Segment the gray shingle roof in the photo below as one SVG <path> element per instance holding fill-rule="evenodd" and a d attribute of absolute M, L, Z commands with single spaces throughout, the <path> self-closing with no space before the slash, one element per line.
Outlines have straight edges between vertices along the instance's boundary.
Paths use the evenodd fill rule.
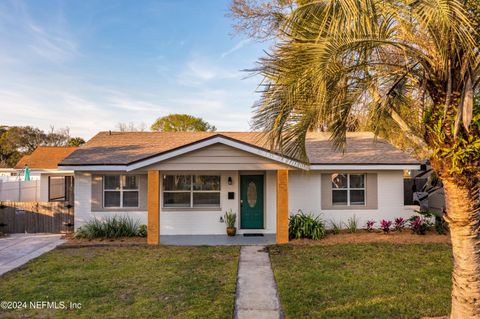
<path fill-rule="evenodd" d="M 110 132 L 100 132 L 90 140 L 62 161 L 60 165 L 126 165 L 160 154 L 216 136 L 222 136 L 259 148 L 267 150 L 262 134 L 251 132 Z M 347 141 L 346 152 L 343 154 L 332 149 L 332 144 L 329 133 L 308 133 L 306 142 L 307 152 L 311 164 L 418 164 L 418 161 L 381 139 L 375 140 L 373 133 L 359 132 L 347 133 Z"/>

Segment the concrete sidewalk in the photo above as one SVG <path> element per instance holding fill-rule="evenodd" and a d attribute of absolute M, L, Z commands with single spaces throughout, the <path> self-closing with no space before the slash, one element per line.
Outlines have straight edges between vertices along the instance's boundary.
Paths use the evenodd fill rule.
<path fill-rule="evenodd" d="M 238 274 L 234 318 L 242 319 L 246 318 L 267 319 L 274 319 L 283 318 L 277 291 L 277 288 L 272 270 L 268 253 L 264 250 L 265 246 L 243 246 L 241 249 Z"/>
<path fill-rule="evenodd" d="M 39 256 L 53 249 L 57 246 L 65 242 L 65 240 L 62 240 L 60 234 L 11 234 L 6 237 L 0 238 L 0 275 L 5 273 L 26 263 L 30 260 Z"/>

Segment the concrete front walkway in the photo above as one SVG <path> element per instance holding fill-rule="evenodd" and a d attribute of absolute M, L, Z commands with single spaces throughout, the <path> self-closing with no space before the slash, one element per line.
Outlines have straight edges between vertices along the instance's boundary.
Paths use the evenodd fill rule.
<path fill-rule="evenodd" d="M 242 319 L 246 318 L 267 319 L 274 319 L 283 318 L 277 291 L 277 288 L 272 270 L 268 253 L 264 250 L 265 246 L 243 246 L 241 249 L 238 273 L 234 318 Z"/>
<path fill-rule="evenodd" d="M 64 242 L 61 238 L 62 235 L 58 234 L 11 234 L 5 237 L 0 238 L 0 275 L 5 273 L 24 264 L 30 260 L 39 256 L 53 249 Z"/>
<path fill-rule="evenodd" d="M 236 236 L 230 237 L 226 235 L 160 235 L 160 244 L 165 245 L 188 246 L 194 246 L 205 245 L 209 246 L 226 245 L 268 245 L 275 244 L 276 240 L 276 234 L 264 234 L 264 236 L 258 236 L 253 237 L 237 234 Z"/>

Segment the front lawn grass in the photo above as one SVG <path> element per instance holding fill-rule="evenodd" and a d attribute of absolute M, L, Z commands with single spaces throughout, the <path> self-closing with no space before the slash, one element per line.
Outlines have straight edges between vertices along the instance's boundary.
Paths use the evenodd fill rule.
<path fill-rule="evenodd" d="M 451 247 L 446 244 L 414 244 L 404 245 L 379 243 L 377 244 L 350 244 L 326 246 L 295 245 L 275 246 L 269 247 L 272 265 L 279 290 L 280 299 L 286 318 L 419 318 L 423 316 L 435 316 L 448 315 L 450 308 L 450 299 L 452 262 Z"/>
<path fill-rule="evenodd" d="M 131 246 L 129 247 L 97 247 L 58 249 L 39 257 L 18 270 L 8 273 L 0 278 L 0 301 L 59 301 L 81 303 L 82 307 L 78 310 L 35 309 L 8 311 L 0 309 L 0 317 L 13 318 L 231 318 L 233 315 L 239 247 L 161 247 Z"/>

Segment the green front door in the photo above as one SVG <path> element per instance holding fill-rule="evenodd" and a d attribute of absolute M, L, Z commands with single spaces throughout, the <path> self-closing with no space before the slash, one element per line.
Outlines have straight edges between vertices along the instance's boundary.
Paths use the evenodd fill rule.
<path fill-rule="evenodd" d="M 240 219 L 241 225 L 241 229 L 260 229 L 264 228 L 264 179 L 263 175 L 241 175 L 240 191 L 241 209 L 241 214 Z"/>

